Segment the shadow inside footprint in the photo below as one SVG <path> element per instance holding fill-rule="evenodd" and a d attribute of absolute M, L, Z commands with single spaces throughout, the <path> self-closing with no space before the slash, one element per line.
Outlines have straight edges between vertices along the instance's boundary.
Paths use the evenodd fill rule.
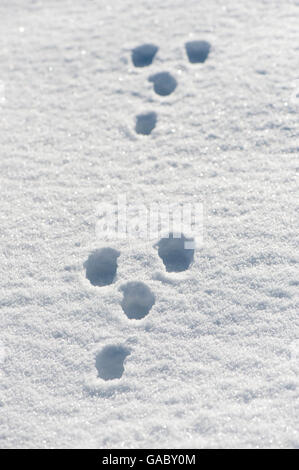
<path fill-rule="evenodd" d="M 92 285 L 97 286 L 103 286 L 111 284 L 114 280 L 116 274 L 117 268 L 117 259 L 120 254 L 120 252 L 111 248 L 102 248 L 91 253 L 86 262 L 85 260 L 84 266 L 86 270 L 86 277 Z"/>
<path fill-rule="evenodd" d="M 188 58 L 191 64 L 192 63 L 204 63 L 207 58 L 209 54 L 211 46 L 209 42 L 205 41 L 192 41 L 186 43 L 185 46 Z"/>
<path fill-rule="evenodd" d="M 177 82 L 175 78 L 168 72 L 160 72 L 149 77 L 148 80 L 151 82 L 153 82 L 154 90 L 156 93 L 162 96 L 166 96 L 170 94 L 175 90 L 177 86 Z"/>
<path fill-rule="evenodd" d="M 194 240 L 191 238 L 187 238 L 182 234 L 180 234 L 180 238 L 175 237 L 173 233 L 169 233 L 169 238 L 163 238 L 154 246 L 158 246 L 158 254 L 162 260 L 166 268 L 166 272 L 180 272 L 188 269 L 194 258 Z"/>
<path fill-rule="evenodd" d="M 124 359 L 131 353 L 128 349 L 120 345 L 109 345 L 105 347 L 98 353 L 96 357 L 96 368 L 98 372 L 99 377 L 105 380 L 111 380 L 120 378 L 123 374 L 124 370 Z"/>
<path fill-rule="evenodd" d="M 129 282 L 120 288 L 123 292 L 123 299 L 121 303 L 122 309 L 129 319 L 142 319 L 148 314 L 152 307 L 155 303 L 155 296 L 147 285 L 141 282 Z"/>
<path fill-rule="evenodd" d="M 155 128 L 157 120 L 157 114 L 154 112 L 147 112 L 149 113 L 144 113 L 136 116 L 136 125 L 135 129 L 137 134 L 150 135 L 153 129 Z"/>
<path fill-rule="evenodd" d="M 158 47 L 152 44 L 144 44 L 133 49 L 132 52 L 132 61 L 135 67 L 143 67 L 147 66 L 151 64 L 158 50 Z"/>

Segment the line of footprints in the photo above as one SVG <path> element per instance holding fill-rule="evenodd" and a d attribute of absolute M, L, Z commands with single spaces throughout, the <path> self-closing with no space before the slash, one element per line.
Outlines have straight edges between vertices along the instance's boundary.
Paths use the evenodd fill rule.
<path fill-rule="evenodd" d="M 164 97 L 170 95 L 177 88 L 177 80 L 168 72 L 160 72 L 149 76 L 148 81 L 153 83 L 153 88 L 156 94 Z M 201 40 L 187 42 L 185 45 L 186 52 L 190 63 L 204 63 L 208 57 L 211 47 L 209 42 Z M 132 54 L 132 61 L 135 67 L 145 67 L 151 65 L 159 48 L 153 44 L 144 44 L 133 49 Z M 137 115 L 135 129 L 137 134 L 150 135 L 152 131 L 155 127 L 157 122 L 157 114 L 152 111 Z"/>
<path fill-rule="evenodd" d="M 181 272 L 187 270 L 193 261 L 194 257 L 194 248 L 189 248 L 195 244 L 193 238 L 188 238 L 181 234 L 179 238 L 171 232 L 167 238 L 162 238 L 154 246 L 163 262 L 167 272 Z M 94 286 L 100 287 L 109 285 L 113 283 L 116 277 L 118 264 L 117 260 L 121 253 L 113 248 L 108 247 L 93 251 L 85 262 L 84 267 L 86 271 L 86 277 L 90 282 Z M 121 306 L 124 313 L 129 319 L 141 320 L 148 315 L 156 300 L 155 295 L 145 283 L 138 281 L 131 281 L 121 286 L 120 290 L 123 294 L 123 298 L 121 302 Z M 126 358 L 130 353 L 129 349 L 122 345 L 107 345 L 96 355 L 96 368 L 98 373 L 98 377 L 105 380 L 119 379 L 122 375 L 124 371 L 124 362 Z"/>
<path fill-rule="evenodd" d="M 86 277 L 93 286 L 101 287 L 114 283 L 117 271 L 117 262 L 120 252 L 111 248 L 102 248 L 91 253 L 84 265 L 86 272 Z M 153 292 L 145 283 L 138 281 L 131 281 L 119 287 L 123 294 L 121 305 L 124 314 L 130 319 L 140 320 L 148 315 L 156 300 Z M 168 238 L 163 238 L 154 246 L 158 249 L 158 253 L 164 264 L 167 272 L 180 272 L 188 269 L 194 258 L 194 248 L 185 248 L 185 242 L 194 241 L 181 234 L 180 238 L 176 238 L 172 232 Z M 131 353 L 129 349 L 121 345 L 107 345 L 96 356 L 96 367 L 99 377 L 104 380 L 120 379 L 123 374 L 125 358 Z M 148 81 L 153 83 L 154 92 L 163 97 L 172 94 L 177 86 L 177 80 L 168 72 L 160 72 L 149 76 Z M 199 40 L 187 42 L 185 48 L 190 63 L 204 63 L 209 55 L 211 46 L 207 41 Z M 135 67 L 145 67 L 151 65 L 159 48 L 153 44 L 144 44 L 133 49 L 132 54 L 132 61 Z M 137 115 L 135 129 L 137 134 L 150 135 L 157 122 L 157 115 L 154 111 Z"/>

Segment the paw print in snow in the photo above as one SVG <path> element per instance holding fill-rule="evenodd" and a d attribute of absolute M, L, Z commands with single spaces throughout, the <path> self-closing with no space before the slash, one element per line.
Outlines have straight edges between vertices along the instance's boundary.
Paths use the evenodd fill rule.
<path fill-rule="evenodd" d="M 158 249 L 158 255 L 162 260 L 167 272 L 179 272 L 188 270 L 194 259 L 194 251 L 195 247 L 193 238 L 188 238 L 181 234 L 177 234 L 170 232 L 168 237 L 162 238 L 153 247 Z M 120 305 L 124 313 L 129 320 L 136 320 L 140 321 L 148 315 L 156 302 L 156 296 L 146 283 L 138 281 L 130 281 L 120 286 L 119 290 L 124 294 Z M 86 277 L 96 289 L 106 285 L 112 284 L 115 278 L 117 269 L 117 262 L 120 252 L 111 248 L 102 248 L 91 253 L 84 265 L 86 272 Z M 124 372 L 124 366 L 127 356 L 131 355 L 131 350 L 125 346 L 120 344 L 112 344 L 104 346 L 97 354 L 95 365 L 99 378 L 106 381 L 111 380 L 120 379 Z"/>
<path fill-rule="evenodd" d="M 156 94 L 162 97 L 166 97 L 172 94 L 176 90 L 178 83 L 175 77 L 171 73 L 164 71 L 149 76 L 147 80 L 153 84 L 153 89 Z M 152 64 L 159 49 L 156 45 L 149 43 L 135 47 L 132 51 L 131 57 L 133 65 L 137 68 L 142 68 L 150 66 Z M 185 47 L 188 59 L 191 64 L 204 63 L 207 59 L 209 55 L 211 47 L 209 42 L 201 40 L 192 41 L 186 42 Z M 157 123 L 157 114 L 152 111 L 148 111 L 136 116 L 136 121 L 135 130 L 137 134 L 149 136 L 155 128 Z"/>

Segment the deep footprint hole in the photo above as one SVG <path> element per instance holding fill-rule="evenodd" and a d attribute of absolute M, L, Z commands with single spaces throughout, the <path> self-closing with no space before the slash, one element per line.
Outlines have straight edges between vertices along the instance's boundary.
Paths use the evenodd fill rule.
<path fill-rule="evenodd" d="M 148 80 L 153 83 L 154 89 L 154 91 L 158 94 L 162 96 L 166 96 L 170 94 L 175 90 L 177 86 L 177 82 L 175 78 L 168 72 L 161 72 L 150 76 Z"/>
<path fill-rule="evenodd" d="M 126 358 L 130 353 L 128 349 L 120 345 L 109 345 L 105 347 L 98 353 L 96 357 L 96 368 L 98 372 L 98 377 L 99 377 L 105 380 L 109 380 L 118 379 L 122 377 L 124 370 L 124 362 Z"/>
<path fill-rule="evenodd" d="M 94 286 L 104 286 L 112 284 L 115 278 L 117 270 L 117 259 L 120 254 L 120 252 L 111 248 L 102 248 L 91 253 L 88 258 L 84 264 L 86 271 L 86 277 L 90 282 Z"/>
<path fill-rule="evenodd" d="M 191 41 L 186 43 L 185 46 L 188 58 L 190 63 L 204 63 L 206 60 L 209 54 L 211 47 L 210 43 L 206 41 L 202 41 L 196 40 L 198 41 Z"/>
<path fill-rule="evenodd" d="M 144 44 L 133 49 L 132 52 L 132 61 L 135 67 L 143 67 L 151 65 L 156 54 L 158 50 L 158 47 L 153 44 Z"/>
<path fill-rule="evenodd" d="M 150 135 L 153 129 L 155 128 L 157 120 L 157 114 L 154 112 L 147 112 L 149 113 L 144 113 L 136 116 L 136 125 L 135 129 L 137 134 L 148 135 Z"/>
<path fill-rule="evenodd" d="M 152 307 L 155 303 L 155 297 L 153 293 L 147 285 L 142 282 L 129 282 L 120 288 L 123 292 L 123 299 L 121 303 L 122 309 L 129 319 L 141 319 L 145 317 L 150 311 Z"/>
<path fill-rule="evenodd" d="M 162 260 L 165 266 L 167 272 L 179 272 L 187 270 L 193 261 L 194 259 L 194 238 L 186 238 L 182 233 L 179 238 L 172 233 L 170 233 L 168 238 L 162 238 L 156 246 L 158 247 L 158 254 Z"/>

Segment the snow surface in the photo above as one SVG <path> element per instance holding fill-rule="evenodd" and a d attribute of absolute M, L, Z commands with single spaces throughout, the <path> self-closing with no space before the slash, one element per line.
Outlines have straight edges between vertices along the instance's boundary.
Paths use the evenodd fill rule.
<path fill-rule="evenodd" d="M 299 0 L 119 0 L 109 1 L 57 0 L 1 0 L 0 7 L 1 238 L 0 447 L 9 448 L 228 447 L 299 447 L 299 404 L 298 231 L 298 104 Z M 102 243 L 95 234 L 97 204 L 115 201 L 118 194 L 126 194 L 129 202 L 202 202 L 204 209 L 204 242 L 195 251 L 194 262 L 183 272 L 168 272 L 152 243 L 129 243 L 125 240 Z M 91 253 L 104 247 L 120 251 L 115 282 L 102 286 L 92 285 L 86 277 L 84 267 Z M 128 318 L 122 307 L 124 285 L 137 281 L 146 285 L 156 300 L 143 319 Z M 206 41 L 212 45 L 205 63 L 189 63 L 184 44 L 191 41 Z M 156 94 L 149 77 L 167 71 L 178 83 L 174 91 L 166 97 Z M 149 66 L 133 67 L 131 50 L 145 44 L 159 47 Z M 156 125 L 147 136 L 135 132 L 136 115 L 156 112 Z M 134 309 L 137 296 L 127 301 Z"/>

